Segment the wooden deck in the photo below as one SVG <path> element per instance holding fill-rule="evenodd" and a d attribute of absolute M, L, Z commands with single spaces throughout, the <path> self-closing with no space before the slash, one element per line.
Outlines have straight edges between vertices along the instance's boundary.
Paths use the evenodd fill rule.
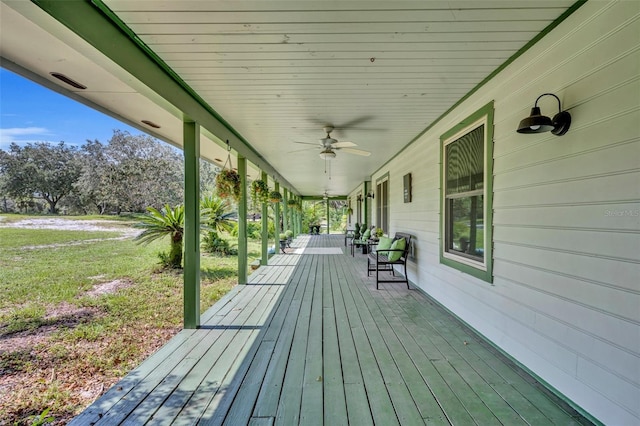
<path fill-rule="evenodd" d="M 509 425 L 588 424 L 586 420 L 541 389 L 534 380 L 502 357 L 419 291 L 406 289 L 404 284 L 385 284 L 375 291 L 375 280 L 366 277 L 366 260 L 363 256 L 327 253 L 347 253 L 342 236 L 300 236 L 294 243 L 299 254 L 277 255 L 250 276 L 251 284 L 236 287 L 203 315 L 201 329 L 182 331 L 71 422 L 72 425 L 108 424 L 139 424 L 318 425 L 407 425 L 430 424 L 479 425 L 504 424 Z"/>

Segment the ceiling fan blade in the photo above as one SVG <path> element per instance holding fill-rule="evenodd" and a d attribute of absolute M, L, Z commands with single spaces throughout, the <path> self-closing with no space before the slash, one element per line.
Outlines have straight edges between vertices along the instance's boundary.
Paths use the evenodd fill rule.
<path fill-rule="evenodd" d="M 348 148 L 358 146 L 355 143 L 347 141 L 341 141 L 332 144 L 330 145 L 334 148 Z"/>
<path fill-rule="evenodd" d="M 358 126 L 359 125 L 367 122 L 374 118 L 372 117 L 374 116 L 367 115 L 363 115 L 365 116 L 358 117 L 347 122 L 334 126 L 337 128 L 343 129 L 347 129 Z"/>
<path fill-rule="evenodd" d="M 349 148 L 341 148 L 341 152 L 342 151 L 353 154 L 363 156 L 370 156 L 371 154 L 371 152 L 366 151 L 357 149 Z"/>
<path fill-rule="evenodd" d="M 310 148 L 305 148 L 297 150 L 289 151 L 286 153 L 295 153 L 314 150 L 317 148 L 315 147 L 308 147 Z"/>
<path fill-rule="evenodd" d="M 297 141 L 293 141 L 293 143 L 300 144 L 311 145 L 315 147 L 319 147 L 318 146 L 322 147 L 324 145 L 317 143 L 313 143 Z"/>

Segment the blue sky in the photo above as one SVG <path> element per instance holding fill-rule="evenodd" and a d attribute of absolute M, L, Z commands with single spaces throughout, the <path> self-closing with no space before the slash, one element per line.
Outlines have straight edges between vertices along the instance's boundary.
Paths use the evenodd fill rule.
<path fill-rule="evenodd" d="M 69 145 L 83 146 L 87 139 L 92 140 L 96 139 L 103 143 L 108 142 L 112 135 L 114 129 L 126 130 L 135 135 L 140 134 L 139 130 L 43 87 L 7 70 L 0 68 L 0 149 L 6 150 L 11 142 L 15 142 L 21 145 L 31 142 L 45 142 L 58 143 L 62 141 Z"/>

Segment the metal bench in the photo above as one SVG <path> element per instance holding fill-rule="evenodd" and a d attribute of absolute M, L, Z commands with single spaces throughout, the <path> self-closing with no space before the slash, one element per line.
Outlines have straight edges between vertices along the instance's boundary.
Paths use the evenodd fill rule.
<path fill-rule="evenodd" d="M 404 238 L 405 240 L 405 248 L 392 250 L 391 249 L 377 250 L 372 250 L 367 257 L 367 275 L 370 276 L 371 272 L 376 272 L 376 289 L 379 289 L 379 283 L 385 283 L 402 282 L 406 283 L 408 289 L 410 289 L 409 283 L 406 270 L 406 263 L 411 244 L 411 235 L 409 234 L 397 232 L 392 240 L 395 241 Z M 402 265 L 403 269 L 404 279 L 380 279 L 380 271 L 389 272 L 395 277 L 394 265 Z M 389 260 L 389 254 L 394 251 L 400 251 L 402 252 L 399 259 L 395 260 Z"/>
<path fill-rule="evenodd" d="M 344 236 L 344 243 L 345 247 L 347 247 L 347 243 L 354 238 L 355 232 L 355 230 L 351 229 L 347 229 Z"/>
<path fill-rule="evenodd" d="M 364 238 L 356 239 L 352 236 L 350 239 L 350 247 L 352 256 L 354 256 L 355 248 L 361 247 L 363 255 L 368 253 L 368 249 L 371 244 L 369 239 L 362 239 Z M 364 235 L 365 231 L 368 229 L 370 230 L 370 234 L 375 228 L 375 226 L 371 226 L 371 228 L 366 228 L 362 228 L 362 235 Z"/>

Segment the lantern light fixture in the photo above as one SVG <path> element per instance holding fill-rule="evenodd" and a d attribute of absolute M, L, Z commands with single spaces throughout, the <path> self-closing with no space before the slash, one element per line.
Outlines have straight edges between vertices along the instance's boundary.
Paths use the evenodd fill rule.
<path fill-rule="evenodd" d="M 521 120 L 517 130 L 518 133 L 530 134 L 531 133 L 541 133 L 549 131 L 556 136 L 562 136 L 569 130 L 571 122 L 571 114 L 567 111 L 562 111 L 560 99 L 555 94 L 549 93 L 544 93 L 536 99 L 534 106 L 531 110 L 530 116 Z M 542 115 L 541 111 L 537 104 L 540 99 L 545 96 L 552 96 L 557 100 L 559 112 L 552 119 L 546 116 Z"/>

